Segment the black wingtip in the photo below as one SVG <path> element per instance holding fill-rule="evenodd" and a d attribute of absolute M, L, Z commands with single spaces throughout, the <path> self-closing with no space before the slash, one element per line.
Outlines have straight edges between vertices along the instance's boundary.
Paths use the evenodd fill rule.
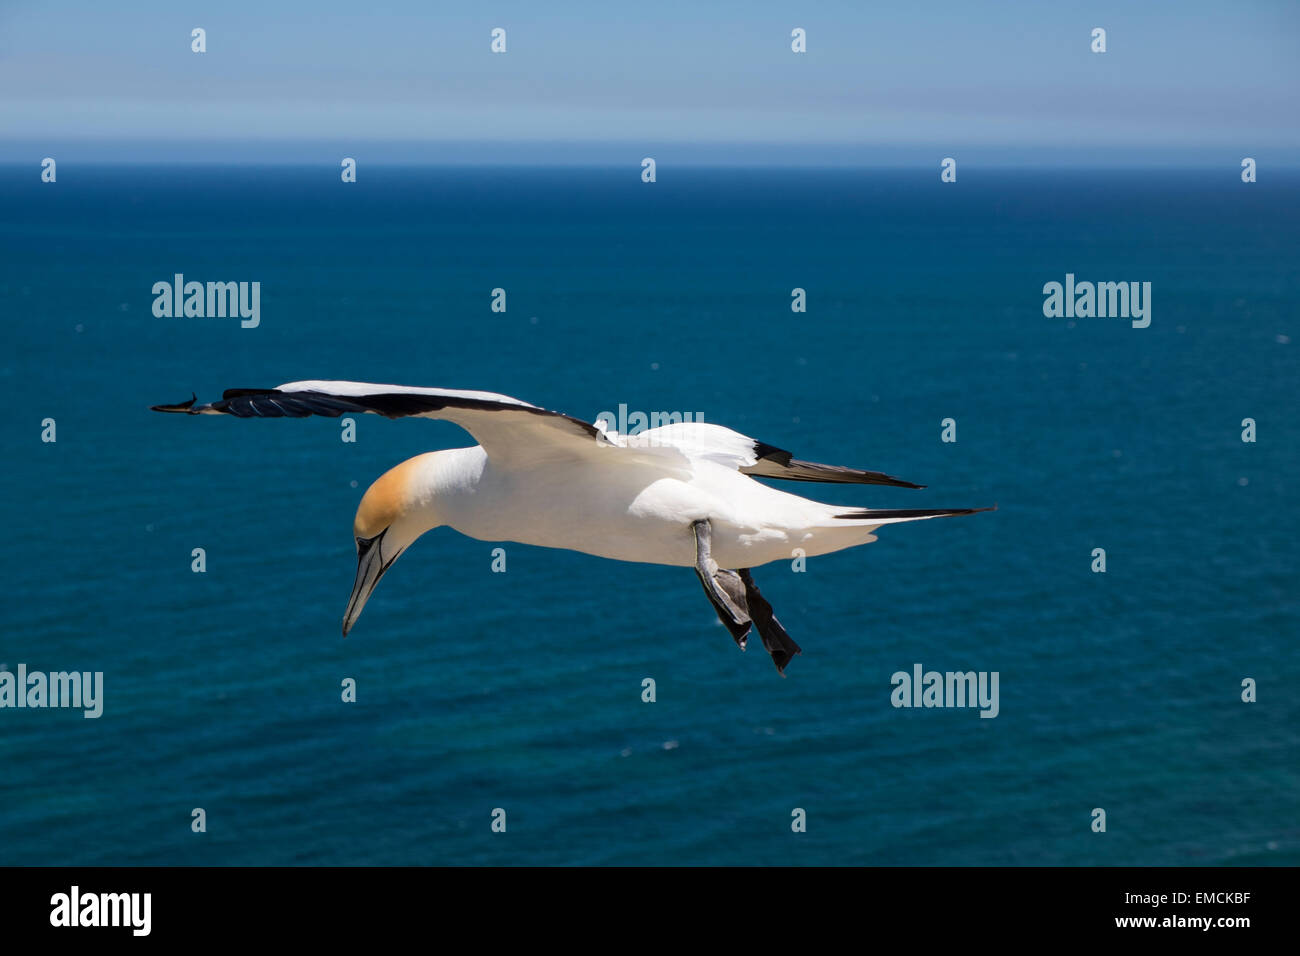
<path fill-rule="evenodd" d="M 171 413 L 189 413 L 197 398 L 196 394 L 192 393 L 191 399 L 186 402 L 168 405 L 158 405 L 150 406 L 150 410 L 158 412 Z"/>
<path fill-rule="evenodd" d="M 915 483 L 886 474 L 875 472 L 860 472 L 862 477 L 858 479 L 861 483 L 918 490 L 925 489 L 926 485 Z"/>
<path fill-rule="evenodd" d="M 860 483 L 919 490 L 926 489 L 926 485 L 911 482 L 881 473 L 862 472 L 865 477 L 859 479 Z"/>

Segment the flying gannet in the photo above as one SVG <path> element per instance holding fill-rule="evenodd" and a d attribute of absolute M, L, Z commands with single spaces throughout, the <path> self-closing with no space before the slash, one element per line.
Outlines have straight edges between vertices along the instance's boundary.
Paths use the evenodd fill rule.
<path fill-rule="evenodd" d="M 882 525 L 993 509 L 854 509 L 809 500 L 762 484 L 754 478 L 924 488 L 882 473 L 797 460 L 791 453 L 714 424 L 691 422 L 666 425 L 627 435 L 503 395 L 485 392 L 336 381 L 301 381 L 269 389 L 227 389 L 219 402 L 151 406 L 161 412 L 280 418 L 372 413 L 390 418 L 415 417 L 449 420 L 467 430 L 479 445 L 424 453 L 399 464 L 374 481 L 360 500 L 353 527 L 359 566 L 341 626 L 346 637 L 381 577 L 421 535 L 444 524 L 472 538 L 568 549 L 616 560 L 693 567 L 715 611 L 742 650 L 754 625 L 780 673 L 801 648 L 790 638 L 755 585 L 750 568 L 802 554 L 811 557 L 874 541 L 874 531 Z"/>

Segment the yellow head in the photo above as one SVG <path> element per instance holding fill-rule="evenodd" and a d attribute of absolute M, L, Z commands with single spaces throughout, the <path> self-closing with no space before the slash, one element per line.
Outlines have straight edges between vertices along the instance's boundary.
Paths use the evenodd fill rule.
<path fill-rule="evenodd" d="M 421 535 L 439 524 L 432 508 L 433 493 L 430 478 L 435 452 L 405 461 L 386 472 L 367 489 L 357 509 L 353 528 L 358 560 L 356 578 L 343 620 L 343 635 L 348 634 L 381 578 L 403 552 Z"/>

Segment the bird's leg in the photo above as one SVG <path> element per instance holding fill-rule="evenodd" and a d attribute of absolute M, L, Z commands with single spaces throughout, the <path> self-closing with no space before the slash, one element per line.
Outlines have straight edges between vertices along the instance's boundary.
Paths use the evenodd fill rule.
<path fill-rule="evenodd" d="M 742 650 L 746 647 L 748 633 L 752 627 L 746 600 L 746 589 L 742 580 L 735 572 L 719 568 L 711 556 L 711 527 L 708 519 L 702 519 L 692 524 L 696 545 L 696 557 L 695 570 L 717 614 Z"/>
<path fill-rule="evenodd" d="M 739 578 L 743 583 L 746 593 L 746 605 L 758 630 L 764 646 L 771 656 L 779 672 L 784 676 L 784 669 L 793 656 L 801 653 L 801 649 L 787 633 L 773 614 L 771 606 L 761 595 L 748 569 L 740 569 Z"/>

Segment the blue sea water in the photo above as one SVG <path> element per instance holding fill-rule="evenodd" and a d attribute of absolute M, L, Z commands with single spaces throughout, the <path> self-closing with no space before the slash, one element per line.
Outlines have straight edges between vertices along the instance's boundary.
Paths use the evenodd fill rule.
<path fill-rule="evenodd" d="M 648 186 L 635 169 L 364 168 L 355 186 L 323 167 L 60 167 L 57 184 L 41 184 L 33 166 L 0 168 L 5 618 L 0 665 L 104 672 L 104 716 L 57 710 L 0 710 L 0 864 L 1217 864 L 1300 863 L 1300 616 L 1297 531 L 1300 176 L 1273 173 L 1245 186 L 1235 172 L 964 170 L 950 186 L 930 170 L 665 170 Z M 350 445 L 335 420 L 255 421 L 153 415 L 148 405 L 313 377 L 496 390 L 589 419 L 608 409 L 688 410 L 814 460 L 878 469 L 929 485 L 927 490 L 796 485 L 787 489 L 851 506 L 999 506 L 998 512 L 883 529 L 870 546 L 754 574 L 803 653 L 780 679 L 756 640 L 743 655 L 717 622 L 692 572 L 507 544 L 507 573 L 491 573 L 492 547 L 442 528 L 423 539 L 385 578 L 350 637 L 338 633 L 354 570 L 351 515 L 368 482 L 406 456 L 471 442 L 452 424 L 363 418 Z M 261 327 L 218 318 L 155 318 L 151 286 L 180 272 L 189 279 L 261 281 Z M 1042 286 L 1070 272 L 1082 280 L 1152 282 L 1152 322 L 1044 318 Z M 892 673 L 925 669 L 998 671 L 1001 713 L 891 707 Z M 792 288 L 807 289 L 808 313 L 791 313 Z M 493 808 L 507 810 L 507 833 L 490 831 Z M 57 443 L 41 442 L 42 419 L 57 420 Z M 1257 420 L 1258 442 L 1241 441 L 1242 419 Z M 507 289 L 507 312 L 489 310 L 495 287 Z M 206 809 L 207 833 L 190 831 L 194 807 Z M 807 811 L 807 833 L 791 832 L 792 809 Z M 1242 679 L 1257 681 L 1258 702 L 1242 703 Z M 957 421 L 957 442 L 940 441 L 942 419 Z M 356 679 L 357 702 L 341 702 L 340 682 Z M 1106 809 L 1106 833 L 1091 832 L 1093 808 Z M 207 573 L 191 572 L 191 549 L 202 547 Z M 1097 547 L 1106 549 L 1107 573 L 1090 571 Z M 657 701 L 641 701 L 644 677 L 656 680 Z"/>

